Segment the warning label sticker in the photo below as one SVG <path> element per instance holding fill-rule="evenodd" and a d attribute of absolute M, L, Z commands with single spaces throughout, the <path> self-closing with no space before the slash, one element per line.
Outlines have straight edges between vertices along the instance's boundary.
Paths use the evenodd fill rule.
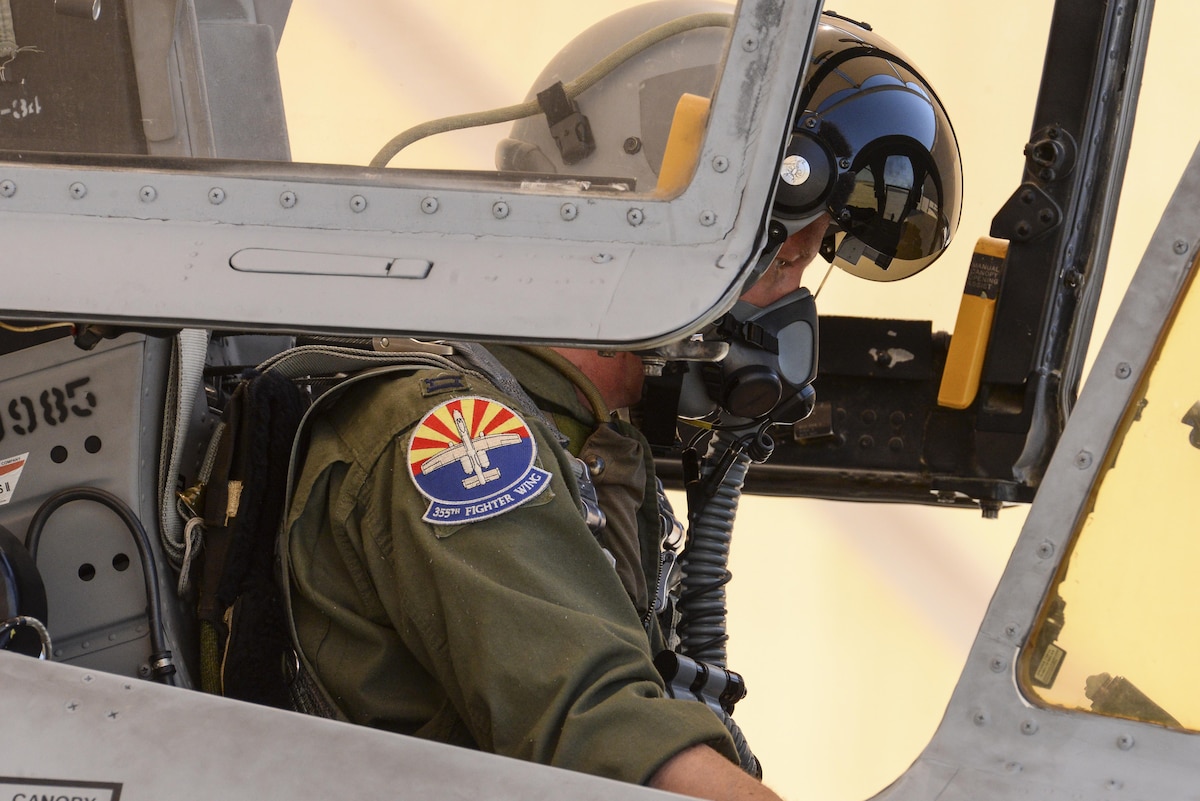
<path fill-rule="evenodd" d="M 0 505 L 5 505 L 11 501 L 29 454 L 25 453 L 18 456 L 0 459 Z"/>
<path fill-rule="evenodd" d="M 119 801 L 122 785 L 102 782 L 81 782 L 35 779 L 24 779 L 0 777 L 0 801 Z"/>

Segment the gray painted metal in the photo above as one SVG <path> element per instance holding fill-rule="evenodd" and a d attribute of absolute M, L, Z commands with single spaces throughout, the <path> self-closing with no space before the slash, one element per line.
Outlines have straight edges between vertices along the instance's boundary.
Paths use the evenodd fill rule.
<path fill-rule="evenodd" d="M 250 330 L 364 331 L 634 345 L 657 344 L 694 329 L 731 305 L 756 249 L 819 4 L 816 0 L 748 0 L 741 4 L 694 181 L 672 200 L 585 191 L 574 181 L 517 183 L 467 174 L 320 168 L 310 165 L 195 162 L 177 170 L 126 165 L 58 166 L 0 163 L 0 178 L 16 189 L 0 199 L 0 227 L 8 246 L 10 272 L 0 315 L 8 318 L 94 320 Z M 433 264 L 427 278 L 409 281 L 385 281 L 361 277 L 239 273 L 229 267 L 230 256 L 247 248 L 301 250 L 316 254 L 416 259 Z M 174 66 L 195 66 L 200 37 L 191 4 L 183 4 Z M 205 111 L 209 99 L 186 79 L 190 110 Z M 191 152 L 205 154 L 203 130 L 192 133 Z M 164 140 L 154 152 L 181 152 L 177 140 Z M 563 203 L 574 203 L 577 214 L 563 215 Z M 496 203 L 506 204 L 508 215 L 492 214 Z"/>
<path fill-rule="evenodd" d="M 877 797 L 886 801 L 1025 798 L 1120 799 L 1193 799 L 1200 784 L 1200 737 L 1157 726 L 1084 713 L 1036 707 L 1023 697 L 1015 682 L 1014 663 L 1076 528 L 1089 509 L 1089 496 L 1106 462 L 1112 440 L 1150 362 L 1160 331 L 1193 265 L 1200 239 L 1200 154 L 1197 150 L 1168 206 L 1116 316 L 1049 467 L 942 722 L 931 743 L 905 775 Z"/>
<path fill-rule="evenodd" d="M 170 341 L 129 334 L 101 343 L 93 351 L 81 351 L 68 337 L 0 357 L 0 460 L 28 455 L 17 479 L 10 474 L 6 502 L 0 506 L 0 523 L 23 540 L 35 511 L 52 495 L 66 488 L 97 487 L 123 498 L 148 528 L 154 551 L 158 554 L 158 469 Z M 36 558 L 47 592 L 55 660 L 134 677 L 150 659 L 145 588 L 137 545 L 116 516 L 92 503 L 74 500 L 47 519 Z M 184 659 L 193 636 L 187 625 L 195 616 L 178 597 L 165 559 L 159 558 L 159 585 L 164 604 L 166 637 L 180 658 L 180 683 L 191 684 L 192 670 Z"/>
<path fill-rule="evenodd" d="M 145 682 L 0 652 L 0 682 L 6 725 L 0 728 L 0 790 L 8 789 L 8 777 L 20 778 L 27 786 L 66 781 L 92 787 L 101 783 L 120 784 L 120 801 L 212 801 L 261 801 L 265 799 L 395 798 L 416 799 L 512 799 L 516 801 L 557 798 L 585 801 L 668 798 L 672 796 L 632 785 L 294 713 L 279 711 Z M 67 793 L 71 796 L 104 797 L 97 793 Z"/>

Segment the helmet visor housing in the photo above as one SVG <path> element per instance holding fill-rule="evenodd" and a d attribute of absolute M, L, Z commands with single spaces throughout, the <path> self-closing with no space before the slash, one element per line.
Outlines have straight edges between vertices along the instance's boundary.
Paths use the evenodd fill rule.
<path fill-rule="evenodd" d="M 815 138 L 826 149 L 836 174 L 825 206 L 833 221 L 821 250 L 825 257 L 852 274 L 872 280 L 889 281 L 905 278 L 929 266 L 948 246 L 957 227 L 961 209 L 961 166 L 956 138 L 942 104 L 926 81 L 896 48 L 864 28 L 828 17 L 819 29 L 793 137 Z"/>

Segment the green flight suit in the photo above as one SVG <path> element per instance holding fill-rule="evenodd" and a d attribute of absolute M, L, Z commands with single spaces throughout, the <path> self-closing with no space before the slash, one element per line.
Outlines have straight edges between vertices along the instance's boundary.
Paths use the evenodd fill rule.
<path fill-rule="evenodd" d="M 313 426 L 310 444 L 290 507 L 282 547 L 290 583 L 290 606 L 301 654 L 332 700 L 349 721 L 636 783 L 645 783 L 668 758 L 694 744 L 708 743 L 736 762 L 736 751 L 721 721 L 701 702 L 668 699 L 651 659 L 663 642 L 649 606 L 656 582 L 660 531 L 652 465 L 639 435 L 598 424 L 564 376 L 520 350 L 494 349 L 587 461 L 606 465 L 595 483 L 602 502 L 615 498 L 609 524 L 617 539 L 604 545 L 618 558 L 617 571 L 581 517 L 570 458 L 542 421 L 520 414 L 537 446 L 536 466 L 551 473 L 548 489 L 489 518 L 456 525 L 436 525 L 423 520 L 431 501 L 417 490 L 408 443 L 428 412 L 457 397 L 489 398 L 517 411 L 521 406 L 478 377 L 428 370 L 409 377 L 372 379 L 350 388 Z M 441 469 L 467 482 L 466 468 L 450 464 Z"/>

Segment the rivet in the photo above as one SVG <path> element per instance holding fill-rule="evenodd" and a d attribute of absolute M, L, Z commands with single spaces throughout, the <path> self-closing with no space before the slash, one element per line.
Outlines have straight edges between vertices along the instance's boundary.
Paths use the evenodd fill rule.
<path fill-rule="evenodd" d="M 7 180 L 0 181 L 0 195 L 7 198 L 16 195 L 17 187 L 14 181 L 5 179 Z"/>
<path fill-rule="evenodd" d="M 1027 719 L 1021 723 L 1020 729 L 1023 735 L 1031 735 L 1036 734 L 1039 729 L 1039 725 L 1035 720 Z"/>
<path fill-rule="evenodd" d="M 1189 246 L 1187 242 L 1183 240 L 1176 240 L 1173 245 L 1173 249 L 1176 254 L 1182 255 L 1188 252 Z"/>
<path fill-rule="evenodd" d="M 1131 750 L 1135 744 L 1135 740 L 1133 736 L 1127 733 L 1119 736 L 1116 742 L 1118 749 L 1126 751 Z"/>
<path fill-rule="evenodd" d="M 368 205 L 366 198 L 361 195 L 354 195 L 350 200 L 349 204 L 352 211 L 356 213 L 360 213 L 366 209 Z"/>
<path fill-rule="evenodd" d="M 493 204 L 492 209 L 493 216 L 497 219 L 504 219 L 509 215 L 510 211 L 509 205 L 506 202 L 498 201 Z"/>
<path fill-rule="evenodd" d="M 70 185 L 69 190 L 72 197 L 76 199 L 81 199 L 87 195 L 87 188 L 82 182 L 75 182 Z"/>
<path fill-rule="evenodd" d="M 155 187 L 148 185 L 141 187 L 139 192 L 139 196 L 142 201 L 147 203 L 155 201 L 157 197 L 157 191 Z"/>
<path fill-rule="evenodd" d="M 565 221 L 571 221 L 577 218 L 578 214 L 578 209 L 576 205 L 568 202 L 563 204 L 560 208 L 560 217 Z"/>
<path fill-rule="evenodd" d="M 292 191 L 289 190 L 282 193 L 279 198 L 280 205 L 284 208 L 292 208 L 296 206 L 297 202 L 297 195 Z"/>
<path fill-rule="evenodd" d="M 1129 378 L 1132 373 L 1132 368 L 1128 363 L 1122 362 L 1117 365 L 1115 372 L 1116 377 L 1123 380 Z"/>
<path fill-rule="evenodd" d="M 715 172 L 722 173 L 728 170 L 729 164 L 729 160 L 723 156 L 715 156 L 712 161 L 712 166 Z"/>
<path fill-rule="evenodd" d="M 1089 468 L 1093 462 L 1093 456 L 1088 450 L 1082 450 L 1074 457 L 1074 463 L 1077 468 L 1083 470 Z"/>
<path fill-rule="evenodd" d="M 439 210 L 440 204 L 437 198 L 431 196 L 423 198 L 420 205 L 423 212 L 427 214 L 434 214 Z"/>
<path fill-rule="evenodd" d="M 223 203 L 226 198 L 226 193 L 221 187 L 212 187 L 208 193 L 208 199 L 211 204 L 216 205 Z"/>
<path fill-rule="evenodd" d="M 717 219 L 717 215 L 712 210 L 706 210 L 701 213 L 699 220 L 702 225 L 708 227 L 714 225 Z"/>
<path fill-rule="evenodd" d="M 627 211 L 626 219 L 631 226 L 640 226 L 644 221 L 644 212 L 639 208 L 632 208 Z"/>

